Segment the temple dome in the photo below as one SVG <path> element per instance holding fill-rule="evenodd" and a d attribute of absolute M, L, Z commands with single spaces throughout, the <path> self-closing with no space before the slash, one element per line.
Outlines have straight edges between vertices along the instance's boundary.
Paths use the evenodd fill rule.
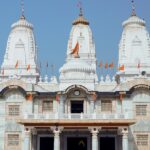
<path fill-rule="evenodd" d="M 132 16 L 127 19 L 127 20 L 123 22 L 123 27 L 127 26 L 128 25 L 137 24 L 138 25 L 145 26 L 145 21 L 137 16 L 136 15 L 132 15 Z"/>
<path fill-rule="evenodd" d="M 21 16 L 23 17 L 20 17 L 19 21 L 15 22 L 17 23 L 12 24 L 11 28 L 12 26 L 12 28 L 21 27 L 29 28 L 33 29 L 33 25 L 26 20 L 25 17 Z"/>
<path fill-rule="evenodd" d="M 74 20 L 72 24 L 75 25 L 80 24 L 89 25 L 89 23 L 84 17 L 81 13 L 78 18 Z"/>
<path fill-rule="evenodd" d="M 92 66 L 85 62 L 86 61 L 84 61 L 76 58 L 72 60 L 68 63 L 64 64 L 62 68 L 60 68 L 60 72 L 65 73 L 65 72 L 69 72 L 73 71 L 74 73 L 74 71 L 77 72 L 85 72 L 92 73 L 90 72 L 95 73 L 95 67 Z"/>

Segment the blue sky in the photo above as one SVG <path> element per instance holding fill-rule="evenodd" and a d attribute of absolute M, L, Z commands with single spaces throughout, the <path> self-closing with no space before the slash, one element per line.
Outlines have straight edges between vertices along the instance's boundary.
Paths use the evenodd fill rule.
<path fill-rule="evenodd" d="M 45 66 L 47 61 L 51 64 L 55 64 L 55 74 L 58 75 L 58 71 L 65 61 L 67 44 L 70 32 L 72 25 L 72 21 L 77 17 L 79 13 L 79 9 L 77 7 L 78 0 L 25 0 L 25 15 L 28 21 L 34 25 L 34 31 L 38 47 L 38 58 L 42 63 L 43 75 L 45 71 Z M 122 22 L 130 16 L 131 12 L 131 0 L 81 0 L 83 5 L 84 13 L 85 18 L 89 20 L 91 29 L 92 29 L 96 45 L 96 56 L 99 63 L 101 59 L 104 62 L 108 61 L 109 62 L 114 61 L 117 65 L 118 55 L 118 46 L 122 31 Z M 1 0 L 0 9 L 0 64 L 3 60 L 3 56 L 5 52 L 7 40 L 10 30 L 11 24 L 17 21 L 21 13 L 20 2 L 22 0 Z M 150 14 L 149 12 L 150 0 L 135 0 L 136 10 L 136 14 L 142 18 L 144 18 L 147 23 L 148 32 L 150 30 Z M 50 75 L 50 67 L 48 72 Z M 111 72 L 107 71 L 106 73 Z"/>

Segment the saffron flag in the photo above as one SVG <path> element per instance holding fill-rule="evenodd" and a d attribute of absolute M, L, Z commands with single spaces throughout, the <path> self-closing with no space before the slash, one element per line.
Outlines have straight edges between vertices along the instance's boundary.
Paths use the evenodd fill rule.
<path fill-rule="evenodd" d="M 59 95 L 56 95 L 56 101 L 59 101 L 60 99 Z"/>
<path fill-rule="evenodd" d="M 120 101 L 124 100 L 123 99 L 123 94 L 120 94 Z"/>
<path fill-rule="evenodd" d="M 33 97 L 31 93 L 27 95 L 26 98 L 27 100 L 32 101 L 33 99 Z"/>
<path fill-rule="evenodd" d="M 15 65 L 15 67 L 17 70 L 19 63 L 18 59 Z"/>
<path fill-rule="evenodd" d="M 122 101 L 124 96 L 126 95 L 126 92 L 120 92 L 119 95 L 120 100 Z"/>
<path fill-rule="evenodd" d="M 97 99 L 96 91 L 95 93 L 94 91 L 92 97 L 94 101 Z"/>
<path fill-rule="evenodd" d="M 108 63 L 106 61 L 105 68 L 106 70 L 108 67 Z"/>
<path fill-rule="evenodd" d="M 141 67 L 140 62 L 139 62 L 137 66 L 137 68 L 140 68 Z"/>
<path fill-rule="evenodd" d="M 79 43 L 77 42 L 74 48 L 74 50 L 73 48 L 71 53 L 75 58 L 79 58 L 79 53 L 78 55 L 79 51 Z"/>
<path fill-rule="evenodd" d="M 112 69 L 114 67 L 114 63 L 112 62 L 113 63 L 109 64 L 109 67 Z"/>
<path fill-rule="evenodd" d="M 103 64 L 101 60 L 99 66 L 101 69 L 103 66 Z"/>
<path fill-rule="evenodd" d="M 1 73 L 4 77 L 4 67 L 1 71 Z"/>
<path fill-rule="evenodd" d="M 124 65 L 122 65 L 117 69 L 120 71 L 124 71 L 125 68 Z"/>
<path fill-rule="evenodd" d="M 30 64 L 28 64 L 27 67 L 27 71 L 31 70 L 30 69 Z"/>

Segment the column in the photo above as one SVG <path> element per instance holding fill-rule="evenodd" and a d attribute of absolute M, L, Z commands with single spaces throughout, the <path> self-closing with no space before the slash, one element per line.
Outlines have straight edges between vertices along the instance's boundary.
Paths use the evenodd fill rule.
<path fill-rule="evenodd" d="M 98 137 L 99 129 L 97 128 L 90 128 L 92 135 L 92 150 L 98 150 Z"/>
<path fill-rule="evenodd" d="M 54 150 L 60 150 L 60 134 L 63 129 L 62 127 L 51 127 L 52 131 L 53 129 L 54 137 Z"/>
<path fill-rule="evenodd" d="M 122 150 L 128 150 L 128 128 L 123 128 L 121 129 L 122 139 Z"/>
<path fill-rule="evenodd" d="M 36 150 L 37 148 L 37 131 L 34 127 L 34 129 L 32 129 L 32 150 Z"/>
<path fill-rule="evenodd" d="M 59 114 L 64 114 L 65 112 L 65 106 L 64 102 L 66 98 L 66 96 L 64 95 L 60 95 L 60 99 L 59 108 Z"/>
<path fill-rule="evenodd" d="M 90 113 L 92 113 L 93 115 L 94 111 L 94 100 L 91 100 L 90 103 Z"/>
<path fill-rule="evenodd" d="M 31 137 L 30 133 L 31 135 L 30 129 L 26 128 L 25 130 L 24 137 L 24 150 L 30 150 L 30 135 Z"/>
<path fill-rule="evenodd" d="M 95 101 L 94 102 L 93 97 L 89 95 L 88 97 L 90 104 L 90 112 L 88 113 L 93 114 L 94 112 L 94 107 L 95 103 L 94 105 Z"/>

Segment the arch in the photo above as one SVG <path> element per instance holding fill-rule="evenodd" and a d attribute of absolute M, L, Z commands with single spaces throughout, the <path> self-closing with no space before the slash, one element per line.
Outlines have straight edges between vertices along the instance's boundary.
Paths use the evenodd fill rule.
<path fill-rule="evenodd" d="M 32 84 L 28 84 L 20 80 L 11 80 L 6 82 L 5 82 L 1 84 L 0 85 L 0 93 L 3 93 L 9 89 L 13 89 L 14 87 L 14 89 L 18 88 L 19 89 L 24 93 L 26 93 L 26 91 L 32 91 Z"/>
<path fill-rule="evenodd" d="M 27 89 L 27 84 L 21 81 L 16 80 L 10 81 L 4 83 L 0 85 L 1 91 L 0 92 L 3 96 L 5 92 L 6 93 L 8 90 L 12 89 L 16 89 L 20 91 L 21 91 L 21 94 L 22 92 L 25 96 L 26 92 L 26 91 L 30 91 L 32 89 Z"/>
<path fill-rule="evenodd" d="M 143 89 L 150 90 L 150 86 L 148 85 L 142 84 L 138 84 L 140 85 L 136 85 L 129 89 L 131 90 L 128 91 L 131 91 L 132 94 L 135 90 L 139 89 Z"/>
<path fill-rule="evenodd" d="M 10 91 L 11 93 L 13 89 L 14 90 L 21 92 L 19 93 L 23 93 L 21 94 L 25 96 L 26 94 L 26 92 L 22 87 L 13 85 L 14 86 L 9 86 L 5 88 L 1 91 L 2 95 L 7 95 Z"/>
<path fill-rule="evenodd" d="M 90 103 L 89 105 L 90 101 L 89 96 L 91 92 L 90 91 L 89 92 L 87 88 L 81 85 L 72 85 L 70 86 L 65 90 L 63 94 L 67 95 L 66 96 L 66 98 L 64 102 L 65 102 L 65 112 L 68 113 L 80 113 L 78 111 L 81 111 L 80 114 L 81 112 L 85 113 L 89 113 L 90 107 Z M 77 108 L 80 108 L 77 110 L 77 112 L 73 112 L 76 111 L 76 107 Z"/>
<path fill-rule="evenodd" d="M 65 90 L 64 94 L 68 93 L 73 90 L 75 89 L 79 89 L 85 91 L 85 93 L 90 94 L 90 93 L 87 88 L 81 85 L 72 85 L 70 86 Z"/>
<path fill-rule="evenodd" d="M 121 89 L 125 88 L 129 90 L 128 91 L 132 93 L 135 89 L 143 88 L 148 89 L 150 89 L 150 81 L 149 80 L 138 78 L 140 79 L 131 80 L 133 81 L 128 81 L 127 83 L 123 83 L 121 86 Z"/>

